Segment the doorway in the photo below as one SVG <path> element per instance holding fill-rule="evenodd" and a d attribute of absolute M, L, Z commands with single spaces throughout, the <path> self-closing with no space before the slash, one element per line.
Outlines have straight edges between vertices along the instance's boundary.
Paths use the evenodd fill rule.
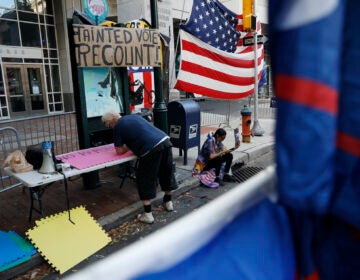
<path fill-rule="evenodd" d="M 37 114 L 42 114 L 47 112 L 45 105 L 45 96 L 43 76 L 43 70 L 41 65 L 25 64 L 9 64 L 4 66 L 4 75 L 9 105 L 9 109 L 11 117 L 16 117 L 29 116 Z"/>

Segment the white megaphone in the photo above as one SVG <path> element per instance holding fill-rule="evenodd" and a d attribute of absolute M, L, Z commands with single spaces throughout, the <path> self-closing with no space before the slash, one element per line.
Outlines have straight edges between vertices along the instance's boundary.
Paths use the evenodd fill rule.
<path fill-rule="evenodd" d="M 56 173 L 55 164 L 53 159 L 52 150 L 52 145 L 51 141 L 45 141 L 43 142 L 42 143 L 42 147 L 43 159 L 41 168 L 39 169 L 39 173 L 47 174 L 51 174 Z"/>

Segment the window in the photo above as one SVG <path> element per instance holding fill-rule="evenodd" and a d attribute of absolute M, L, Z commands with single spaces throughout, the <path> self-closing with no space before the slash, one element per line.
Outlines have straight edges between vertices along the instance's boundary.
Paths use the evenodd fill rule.
<path fill-rule="evenodd" d="M 20 46 L 20 40 L 18 27 L 18 23 L 15 21 L 0 19 L 0 45 L 5 45 Z"/>
<path fill-rule="evenodd" d="M 39 26 L 38 24 L 34 24 L 30 23 L 20 22 L 21 35 L 22 39 L 22 44 L 23 46 L 32 47 L 41 47 L 40 33 Z"/>
<path fill-rule="evenodd" d="M 0 118 L 7 118 L 10 116 L 23 116 L 27 114 L 31 114 L 34 110 L 39 113 L 44 112 L 56 112 L 63 111 L 63 95 L 61 89 L 61 84 L 58 53 L 56 38 L 56 31 L 53 10 L 52 0 L 0 0 L 0 45 L 20 47 L 31 47 L 41 49 L 44 58 L 34 57 L 12 57 L 11 52 L 6 56 L 1 57 L 5 76 L 0 80 Z M 23 85 L 23 89 L 15 87 L 14 81 L 20 81 Z M 3 84 L 9 84 L 13 88 L 5 93 L 6 88 Z M 35 71 L 36 69 L 36 74 L 26 75 L 26 71 Z M 37 94 L 38 87 L 40 94 Z M 18 75 L 13 77 L 11 75 Z M 41 87 L 36 84 L 37 82 Z"/>

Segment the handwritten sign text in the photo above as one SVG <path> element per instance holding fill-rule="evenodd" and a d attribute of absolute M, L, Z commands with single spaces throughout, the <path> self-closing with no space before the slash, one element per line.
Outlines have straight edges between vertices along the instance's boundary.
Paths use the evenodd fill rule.
<path fill-rule="evenodd" d="M 152 66 L 156 67 L 161 65 L 160 46 L 160 34 L 158 30 L 150 29 L 134 29 L 115 27 L 111 27 L 84 25 L 74 25 L 73 26 L 76 59 L 78 67 L 103 67 Z"/>

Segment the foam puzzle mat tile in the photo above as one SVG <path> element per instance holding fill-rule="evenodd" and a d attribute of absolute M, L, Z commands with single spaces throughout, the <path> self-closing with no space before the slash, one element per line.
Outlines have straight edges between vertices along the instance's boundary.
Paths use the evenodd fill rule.
<path fill-rule="evenodd" d="M 31 252 L 26 249 L 22 244 L 28 242 L 16 234 L 16 238 L 13 231 L 8 233 L 0 230 L 0 272 L 1 272 L 9 268 L 13 267 L 30 259 Z"/>
<path fill-rule="evenodd" d="M 74 224 L 69 220 L 68 210 L 42 219 L 36 222 L 36 226 L 26 232 L 28 239 L 32 242 L 39 252 L 48 262 L 51 266 L 61 274 L 70 269 L 108 244 L 112 240 L 87 211 L 83 206 L 70 209 L 71 220 L 75 223 Z"/>
<path fill-rule="evenodd" d="M 36 253 L 36 250 L 32 244 L 22 237 L 15 232 L 13 231 L 9 231 L 8 234 L 9 236 L 22 250 L 24 252 L 30 256 Z"/>

